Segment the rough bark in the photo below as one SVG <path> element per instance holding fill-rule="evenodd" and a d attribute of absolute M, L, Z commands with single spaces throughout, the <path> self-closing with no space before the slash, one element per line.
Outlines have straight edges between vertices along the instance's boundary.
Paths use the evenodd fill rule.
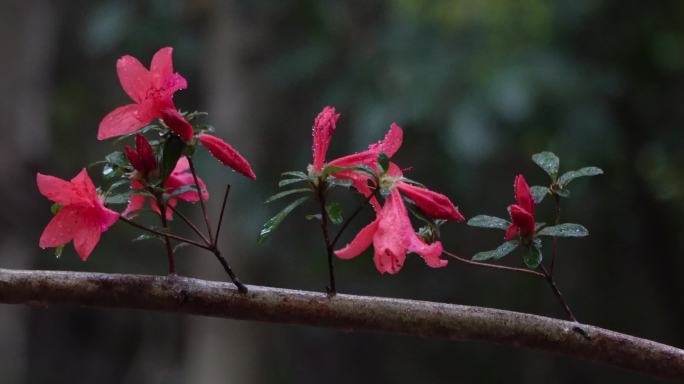
<path fill-rule="evenodd" d="M 167 277 L 73 272 L 31 271 L 0 269 L 0 302 L 7 303 L 43 305 L 65 303 L 87 306 L 139 309 L 227 318 L 301 324 L 341 329 L 346 331 L 367 330 L 446 339 L 457 341 L 479 341 L 548 351 L 583 359 L 597 361 L 664 378 L 684 380 L 684 350 L 647 340 L 587 325 L 534 315 L 494 309 L 432 302 L 339 294 L 331 298 L 322 293 L 254 286 L 249 286 L 249 294 L 240 294 L 231 284 L 177 276 Z"/>

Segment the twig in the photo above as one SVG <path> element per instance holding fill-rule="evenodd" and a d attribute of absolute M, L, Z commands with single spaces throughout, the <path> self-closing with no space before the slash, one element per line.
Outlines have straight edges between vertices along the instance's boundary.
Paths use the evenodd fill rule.
<path fill-rule="evenodd" d="M 443 253 L 461 262 L 471 265 L 486 268 L 495 269 L 528 274 L 544 278 L 545 274 L 529 269 L 512 267 L 501 265 L 479 262 L 467 259 L 456 255 L 443 249 Z"/>
<path fill-rule="evenodd" d="M 366 198 L 347 219 L 341 226 L 339 230 L 334 238 L 331 243 L 331 247 L 334 249 L 335 246 L 342 234 L 347 228 L 354 218 L 360 213 L 362 209 L 366 207 L 376 193 L 373 189 L 373 193 Z"/>
<path fill-rule="evenodd" d="M 202 191 L 192 158 L 189 156 L 187 156 L 188 162 L 194 181 L 198 194 L 201 209 L 206 226 L 209 239 L 211 244 L 215 244 L 213 237 L 213 234 L 209 220 L 207 210 L 203 199 L 202 198 Z"/>
<path fill-rule="evenodd" d="M 230 188 L 231 188 L 230 184 L 226 184 L 226 187 L 223 200 L 218 223 L 217 226 L 216 233 L 214 237 L 214 245 L 216 246 L 218 242 L 219 235 L 222 225 L 225 210 L 227 202 L 227 199 L 230 192 Z"/>
<path fill-rule="evenodd" d="M 551 271 L 548 273 L 553 277 L 555 262 L 558 251 L 557 237 L 553 237 L 552 242 L 552 252 L 549 270 Z M 554 225 L 559 225 L 560 223 L 561 208 L 560 203 L 560 196 L 555 193 L 554 192 L 553 196 L 555 204 L 555 218 Z"/>
<path fill-rule="evenodd" d="M 211 251 L 211 248 L 203 244 L 190 239 L 185 238 L 171 233 L 165 233 L 145 226 L 141 224 L 135 222 L 123 216 L 120 216 L 119 219 L 124 222 L 132 226 L 143 230 L 160 236 L 169 238 L 205 249 Z"/>
<path fill-rule="evenodd" d="M 521 348 L 530 348 L 608 364 L 663 378 L 684 381 L 684 350 L 647 340 L 583 324 L 583 330 L 592 337 L 588 339 L 573 330 L 575 323 L 541 316 L 487 308 L 420 301 L 340 294 L 331 299 L 320 293 L 256 286 L 249 286 L 249 294 L 239 294 L 230 284 L 176 276 L 171 277 L 47 271 L 27 271 L 0 269 L 0 302 L 5 303 L 38 305 L 42 309 L 47 304 L 72 304 L 82 306 L 137 309 L 237 319 L 327 327 L 349 331 L 375 331 L 460 341 L 481 341 Z"/>
<path fill-rule="evenodd" d="M 334 296 L 336 293 L 336 288 L 333 261 L 333 245 L 330 240 L 327 226 L 328 224 L 328 216 L 326 208 L 325 193 L 325 183 L 321 182 L 317 187 L 316 186 L 321 214 L 321 228 L 326 249 L 329 275 L 329 286 L 325 288 L 329 296 Z"/>
<path fill-rule="evenodd" d="M 558 288 L 553 278 L 544 266 L 544 265 L 540 263 L 539 268 L 542 272 L 543 275 L 551 287 L 555 295 L 563 307 L 565 311 L 568 316 L 572 321 L 577 323 L 577 320 L 563 296 L 561 292 Z"/>
<path fill-rule="evenodd" d="M 204 241 L 206 245 L 210 246 L 211 244 L 209 240 L 201 231 L 201 230 L 184 215 L 177 209 L 170 205 L 168 207 L 179 217 L 187 224 L 189 228 L 190 228 Z"/>
<path fill-rule="evenodd" d="M 169 274 L 175 274 L 175 266 L 173 250 L 169 236 L 166 234 L 163 236 L 165 244 L 167 254 L 169 270 Z M 161 195 L 157 195 L 156 198 L 157 204 L 160 210 L 160 214 L 159 214 L 162 224 L 162 226 L 165 231 L 168 230 L 168 225 L 166 215 L 167 211 L 166 208 L 167 206 Z"/>

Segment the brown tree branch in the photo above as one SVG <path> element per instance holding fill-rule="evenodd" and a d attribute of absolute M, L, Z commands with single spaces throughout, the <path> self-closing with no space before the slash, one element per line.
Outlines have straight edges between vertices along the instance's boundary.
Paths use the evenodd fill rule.
<path fill-rule="evenodd" d="M 310 325 L 350 330 L 368 330 L 461 341 L 465 340 L 486 342 L 542 350 L 609 364 L 664 378 L 684 380 L 684 350 L 592 326 L 534 315 L 494 309 L 420 301 L 339 294 L 331 298 L 321 293 L 255 286 L 249 286 L 249 293 L 241 294 L 229 283 L 208 281 L 178 276 L 148 276 L 74 272 L 32 271 L 0 269 L 0 303 L 45 305 L 66 303 L 85 306 L 139 309 L 227 318 Z"/>

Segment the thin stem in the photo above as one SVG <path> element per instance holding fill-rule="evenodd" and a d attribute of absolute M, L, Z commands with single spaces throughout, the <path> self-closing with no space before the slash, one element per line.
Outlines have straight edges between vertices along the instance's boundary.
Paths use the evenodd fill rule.
<path fill-rule="evenodd" d="M 239 292 L 244 294 L 248 292 L 247 287 L 243 284 L 241 282 L 233 271 L 230 267 L 226 259 L 222 256 L 220 251 L 214 246 L 212 252 L 218 260 L 224 269 L 238 289 Z"/>
<path fill-rule="evenodd" d="M 348 218 L 341 226 L 335 237 L 333 239 L 331 243 L 331 248 L 334 248 L 338 240 L 354 218 L 358 215 L 363 208 L 367 206 L 370 201 L 375 195 L 375 191 L 365 199 Z"/>
<path fill-rule="evenodd" d="M 209 220 L 206 207 L 203 199 L 202 198 L 202 190 L 200 186 L 199 180 L 191 157 L 188 156 L 187 158 L 192 175 L 198 192 L 200 205 L 207 230 L 208 236 L 209 234 L 209 239 L 211 244 L 215 244 L 213 237 L 213 234 Z"/>
<path fill-rule="evenodd" d="M 563 296 L 561 292 L 558 288 L 553 278 L 544 266 L 540 264 L 539 268 L 547 281 L 551 287 L 555 295 L 558 299 L 562 305 L 566 313 L 571 320 L 575 322 L 579 322 L 577 320 Z"/>
<path fill-rule="evenodd" d="M 166 247 L 169 269 L 169 274 L 175 274 L 175 264 L 173 250 L 170 239 L 168 235 L 164 235 L 165 247 Z M 161 219 L 163 229 L 166 230 L 168 229 L 168 225 L 166 215 L 166 204 L 163 199 L 159 194 L 156 199 L 158 205 L 160 209 L 160 213 L 159 215 Z"/>
<path fill-rule="evenodd" d="M 145 226 L 135 222 L 123 216 L 120 216 L 119 219 L 132 226 L 137 228 L 154 234 L 160 236 L 166 237 L 204 249 L 211 251 L 211 247 L 205 245 L 196 241 L 179 236 L 169 233 L 165 233 Z"/>
<path fill-rule="evenodd" d="M 169 205 L 168 207 L 179 217 L 187 224 L 189 228 L 191 228 L 209 247 L 211 244 L 209 240 L 199 229 L 196 225 L 189 220 L 189 219 L 173 206 Z"/>
<path fill-rule="evenodd" d="M 443 249 L 443 253 L 463 263 L 471 265 L 480 267 L 493 269 L 504 270 L 514 272 L 518 272 L 532 275 L 545 278 L 546 276 L 542 273 L 529 269 L 512 267 L 494 264 L 479 262 L 467 259 L 456 255 Z"/>
<path fill-rule="evenodd" d="M 325 194 L 325 183 L 322 182 L 317 186 L 318 198 L 320 204 L 321 218 L 321 228 L 326 248 L 327 253 L 329 276 L 329 286 L 325 288 L 329 296 L 334 296 L 336 293 L 336 289 L 334 273 L 333 258 L 333 246 L 329 238 L 328 225 L 328 217 L 326 209 Z"/>
<path fill-rule="evenodd" d="M 228 196 L 230 192 L 230 188 L 231 188 L 230 184 L 227 184 L 226 187 L 223 200 L 218 223 L 217 226 L 216 233 L 214 237 L 214 245 L 216 246 L 218 242 L 219 234 L 221 229 Z"/>
<path fill-rule="evenodd" d="M 552 252 L 550 264 L 550 275 L 553 276 L 554 269 L 556 257 L 558 252 L 557 237 L 553 237 L 552 244 Z M 553 196 L 555 203 L 555 218 L 554 225 L 559 225 L 560 223 L 561 208 L 560 205 L 560 196 L 554 193 Z"/>

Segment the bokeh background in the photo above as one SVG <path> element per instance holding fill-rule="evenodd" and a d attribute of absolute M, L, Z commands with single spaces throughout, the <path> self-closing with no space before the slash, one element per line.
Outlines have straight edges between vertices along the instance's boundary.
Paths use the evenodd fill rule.
<path fill-rule="evenodd" d="M 36 246 L 41 230 L 50 218 L 49 204 L 34 187 L 36 171 L 68 178 L 113 150 L 113 143 L 96 141 L 98 121 L 111 109 L 128 101 L 115 75 L 115 59 L 131 53 L 146 64 L 159 47 L 173 45 L 175 68 L 189 80 L 189 89 L 176 95 L 176 104 L 183 109 L 209 111 L 208 122 L 249 159 L 259 178 L 254 183 L 217 165 L 206 153 L 199 155 L 200 170 L 213 196 L 210 207 L 215 216 L 225 182 L 233 185 L 222 245 L 238 273 L 248 283 L 321 291 L 326 283 L 326 262 L 317 224 L 303 219 L 315 206 L 300 208 L 264 246 L 255 242 L 260 225 L 283 204 L 263 205 L 262 200 L 276 192 L 279 172 L 304 169 L 311 160 L 311 124 L 319 110 L 330 103 L 343 114 L 329 152 L 330 158 L 362 149 L 382 137 L 393 120 L 405 128 L 405 142 L 395 160 L 414 169 L 407 175 L 451 196 L 467 217 L 482 213 L 504 216 L 511 199 L 514 174 L 523 173 L 532 184 L 544 183 L 547 176 L 530 161 L 530 155 L 543 149 L 557 152 L 564 170 L 592 164 L 604 168 L 605 176 L 574 181 L 572 198 L 564 201 L 563 220 L 583 223 L 592 233 L 587 240 L 562 240 L 556 278 L 581 321 L 678 346 L 684 346 L 684 304 L 683 261 L 684 157 L 681 150 L 684 121 L 684 1 L 563 0 L 313 1 L 95 1 L 3 0 L 0 15 L 1 200 L 0 263 L 1 267 L 165 274 L 165 255 L 157 243 L 131 243 L 137 233 L 120 224 L 107 233 L 89 261 L 83 264 L 69 245 L 60 259 Z M 395 382 L 652 383 L 652 379 L 613 368 L 543 353 L 475 343 L 457 343 L 372 333 L 343 333 L 317 328 L 148 313 L 140 311 L 4 306 L 0 308 L 0 370 L 3 383 L 306 383 Z M 411 255 L 398 276 L 378 275 L 369 252 L 353 260 L 335 263 L 341 292 L 421 299 L 508 309 L 562 317 L 561 309 L 543 281 L 453 263 L 435 271 Z M 502 234 L 449 223 L 442 232 L 446 248 L 465 256 L 496 247 Z M 184 248 L 178 256 L 180 273 L 211 279 L 226 278 L 211 255 Z M 349 213 L 359 198 L 340 195 Z M 354 225 L 344 242 L 371 216 L 368 211 Z M 543 205 L 538 212 L 550 222 L 551 207 Z M 509 264 L 521 265 L 520 256 L 509 256 Z"/>

